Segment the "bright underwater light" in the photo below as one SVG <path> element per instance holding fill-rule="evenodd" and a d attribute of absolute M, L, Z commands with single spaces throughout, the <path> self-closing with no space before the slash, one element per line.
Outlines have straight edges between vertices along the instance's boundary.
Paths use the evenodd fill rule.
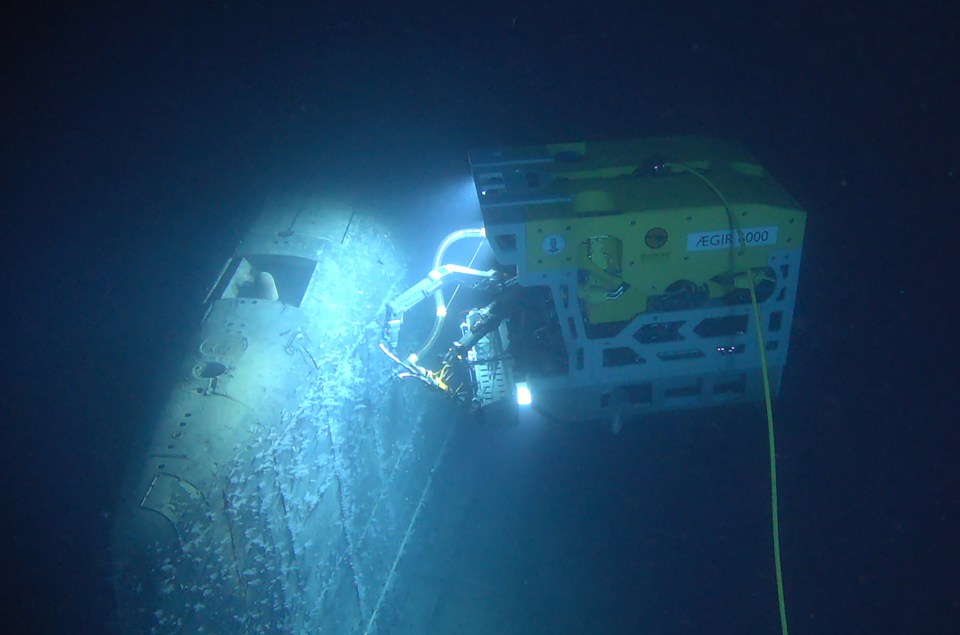
<path fill-rule="evenodd" d="M 523 406 L 529 406 L 532 402 L 532 394 L 526 382 L 518 382 L 516 385 L 516 396 L 518 405 Z"/>

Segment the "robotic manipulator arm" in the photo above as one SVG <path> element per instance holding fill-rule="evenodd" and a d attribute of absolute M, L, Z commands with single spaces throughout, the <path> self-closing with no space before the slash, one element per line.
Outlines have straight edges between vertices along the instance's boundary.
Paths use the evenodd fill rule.
<path fill-rule="evenodd" d="M 494 330 L 507 315 L 512 305 L 513 290 L 507 285 L 497 283 L 499 273 L 495 270 L 482 271 L 452 264 L 439 267 L 430 272 L 425 278 L 387 304 L 380 349 L 403 369 L 398 375 L 403 378 L 414 378 L 458 401 L 469 403 L 474 395 L 474 387 L 466 353 L 484 336 Z M 452 280 L 471 280 L 481 284 L 492 284 L 500 290 L 497 298 L 486 307 L 470 310 L 463 336 L 451 346 L 444 356 L 439 370 L 432 371 L 418 365 L 419 355 L 412 354 L 404 360 L 396 354 L 400 327 L 405 312 L 432 295 L 437 299 L 437 322 L 433 332 L 438 331 L 446 312 L 441 289 L 444 283 Z M 431 342 L 423 350 L 430 348 Z"/>

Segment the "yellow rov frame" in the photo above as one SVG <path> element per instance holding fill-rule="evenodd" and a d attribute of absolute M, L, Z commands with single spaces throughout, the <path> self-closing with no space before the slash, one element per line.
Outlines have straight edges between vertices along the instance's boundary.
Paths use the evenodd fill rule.
<path fill-rule="evenodd" d="M 387 304 L 382 349 L 411 376 L 464 402 L 467 397 L 487 421 L 513 422 L 518 406 L 528 405 L 555 420 L 609 420 L 615 433 L 631 414 L 760 401 L 766 405 L 770 473 L 773 549 L 781 633 L 788 634 L 780 549 L 776 461 L 772 396 L 777 394 L 789 347 L 806 214 L 750 154 L 735 145 L 708 138 L 688 137 L 630 141 L 529 146 L 473 152 L 470 160 L 485 227 L 452 233 L 439 246 L 429 275 Z M 431 372 L 416 363 L 434 344 L 448 306 L 441 288 L 446 280 L 460 277 L 482 281 L 480 286 L 497 288 L 496 298 L 484 307 L 469 310 L 461 326 L 462 337 L 449 350 L 439 371 Z M 404 311 L 433 294 L 438 315 L 427 343 L 404 362 L 394 351 Z M 466 237 L 487 240 L 499 265 L 487 271 L 443 263 L 447 246 Z"/>
<path fill-rule="evenodd" d="M 482 406 L 501 399 L 518 383 L 529 388 L 534 408 L 558 420 L 612 419 L 616 428 L 627 415 L 764 400 L 750 287 L 755 287 L 773 395 L 777 394 L 789 347 L 806 214 L 792 197 L 776 183 L 754 157 L 735 144 L 697 136 L 632 141 L 579 143 L 505 148 L 471 153 L 470 159 L 488 241 L 501 268 L 515 275 L 518 286 L 548 290 L 556 336 L 541 340 L 542 354 L 562 358 L 559 363 L 518 368 L 511 356 L 497 353 L 511 348 L 507 329 L 499 328 L 474 357 L 474 380 Z"/>

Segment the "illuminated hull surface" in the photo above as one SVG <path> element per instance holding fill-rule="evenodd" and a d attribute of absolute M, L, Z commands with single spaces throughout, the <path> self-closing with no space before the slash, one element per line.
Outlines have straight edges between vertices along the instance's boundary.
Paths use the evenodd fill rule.
<path fill-rule="evenodd" d="M 136 463 L 123 495 L 113 539 L 117 601 L 117 625 L 123 633 L 264 633 L 375 632 L 390 570 L 403 544 L 403 536 L 450 428 L 424 429 L 418 389 L 391 381 L 390 363 L 377 350 L 380 334 L 375 318 L 403 271 L 385 228 L 362 216 L 309 201 L 296 208 L 271 208 L 251 230 L 213 287 L 195 344 L 180 367 L 174 389 L 156 421 L 152 439 Z"/>

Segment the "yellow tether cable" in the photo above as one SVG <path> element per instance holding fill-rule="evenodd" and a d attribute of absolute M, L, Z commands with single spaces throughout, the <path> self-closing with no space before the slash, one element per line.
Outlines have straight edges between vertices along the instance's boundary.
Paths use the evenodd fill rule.
<path fill-rule="evenodd" d="M 772 517 L 773 547 L 781 631 L 782 635 L 788 635 L 781 560 L 775 442 L 773 410 L 765 345 L 753 273 L 748 261 L 745 267 L 745 272 L 749 277 L 749 288 L 753 312 L 756 325 L 757 343 L 759 348 L 766 410 L 767 420 L 770 469 Z M 680 163 L 671 162 L 664 164 L 668 168 L 688 173 L 700 179 L 717 197 L 725 209 L 730 223 L 736 230 L 739 242 L 739 250 L 735 253 L 745 259 L 745 235 L 729 204 L 719 189 L 704 175 L 693 167 Z"/>

